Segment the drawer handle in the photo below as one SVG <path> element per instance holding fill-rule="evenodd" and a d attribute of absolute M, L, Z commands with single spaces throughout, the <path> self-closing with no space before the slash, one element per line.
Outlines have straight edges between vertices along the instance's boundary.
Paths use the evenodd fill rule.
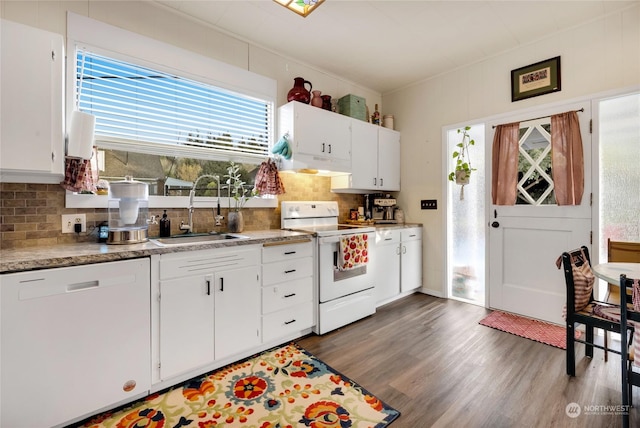
<path fill-rule="evenodd" d="M 287 251 L 289 252 L 285 252 L 284 255 L 289 255 L 296 254 L 296 251 Z"/>
<path fill-rule="evenodd" d="M 392 240 L 392 238 L 386 238 L 383 240 L 388 241 Z"/>
<path fill-rule="evenodd" d="M 295 293 L 290 293 L 292 294 L 288 294 L 283 297 L 288 298 L 295 296 L 297 294 Z"/>
<path fill-rule="evenodd" d="M 290 321 L 285 321 L 284 324 L 287 325 L 291 324 L 297 321 L 294 319 Z"/>
<path fill-rule="evenodd" d="M 285 274 L 292 273 L 296 271 L 296 269 L 291 269 L 293 270 L 288 270 L 284 271 Z"/>

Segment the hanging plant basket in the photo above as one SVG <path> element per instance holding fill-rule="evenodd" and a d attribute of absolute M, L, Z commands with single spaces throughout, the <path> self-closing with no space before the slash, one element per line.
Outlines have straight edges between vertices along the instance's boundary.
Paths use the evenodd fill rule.
<path fill-rule="evenodd" d="M 475 141 L 471 139 L 468 132 L 472 127 L 467 126 L 462 129 L 458 129 L 457 132 L 462 135 L 462 140 L 457 144 L 452 156 L 456 162 L 454 171 L 450 172 L 447 179 L 456 183 L 456 184 L 463 185 L 469 184 L 470 175 L 476 169 L 471 167 L 471 162 L 469 156 L 469 147 L 474 145 Z"/>
<path fill-rule="evenodd" d="M 469 184 L 470 178 L 470 174 L 466 173 L 468 172 L 463 170 L 457 170 L 459 171 L 455 171 L 455 183 L 459 185 L 465 185 Z"/>

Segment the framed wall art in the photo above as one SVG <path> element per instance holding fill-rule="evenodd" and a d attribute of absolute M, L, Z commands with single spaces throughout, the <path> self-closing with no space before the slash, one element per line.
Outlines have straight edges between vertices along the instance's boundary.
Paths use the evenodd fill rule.
<path fill-rule="evenodd" d="M 511 71 L 512 102 L 550 93 L 561 91 L 561 78 L 560 57 L 558 56 L 523 67 Z"/>

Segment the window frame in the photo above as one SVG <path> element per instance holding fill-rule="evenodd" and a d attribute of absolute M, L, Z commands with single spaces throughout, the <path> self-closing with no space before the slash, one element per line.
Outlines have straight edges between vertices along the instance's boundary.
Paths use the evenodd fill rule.
<path fill-rule="evenodd" d="M 271 103 L 273 112 L 270 127 L 268 147 L 273 147 L 275 132 L 275 114 L 277 95 L 277 84 L 275 80 L 163 42 L 103 23 L 68 11 L 67 28 L 66 71 L 66 100 L 65 105 L 68 129 L 70 117 L 75 105 L 76 75 L 76 49 L 86 49 L 98 54 L 156 69 L 248 96 L 259 98 Z M 67 190 L 64 204 L 68 208 L 107 208 L 108 197 L 98 195 L 76 194 Z M 172 196 L 149 196 L 149 208 L 182 208 L 188 206 L 188 197 Z M 247 202 L 245 208 L 277 207 L 277 198 L 267 197 L 263 198 L 253 198 Z M 198 207 L 214 207 L 217 203 L 216 198 L 199 197 L 195 199 Z M 228 207 L 228 197 L 222 197 L 220 202 L 223 207 Z"/>

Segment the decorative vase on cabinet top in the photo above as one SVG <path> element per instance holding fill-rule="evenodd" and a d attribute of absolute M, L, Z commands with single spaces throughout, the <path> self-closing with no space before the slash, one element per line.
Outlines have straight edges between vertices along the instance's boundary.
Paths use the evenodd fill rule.
<path fill-rule="evenodd" d="M 312 90 L 312 84 L 308 81 L 301 77 L 295 77 L 294 80 L 294 86 L 289 91 L 287 95 L 287 101 L 296 101 L 304 103 L 309 104 L 311 97 L 310 91 Z M 306 84 L 310 85 L 308 91 L 305 86 Z"/>
<path fill-rule="evenodd" d="M 330 95 L 323 95 L 321 96 L 322 100 L 322 107 L 323 109 L 331 111 L 332 110 L 331 97 Z"/>
<path fill-rule="evenodd" d="M 323 101 L 321 95 L 321 91 L 317 90 L 313 90 L 312 92 L 312 96 L 310 104 L 315 107 L 317 107 L 321 108 L 323 103 Z"/>

